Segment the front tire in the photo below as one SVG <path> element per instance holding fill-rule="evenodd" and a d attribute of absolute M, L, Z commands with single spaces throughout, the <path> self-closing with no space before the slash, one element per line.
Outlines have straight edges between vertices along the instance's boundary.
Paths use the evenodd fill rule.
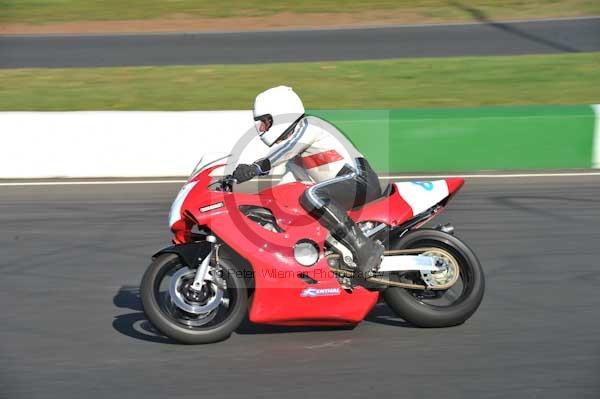
<path fill-rule="evenodd" d="M 170 277 L 186 274 L 185 266 L 176 254 L 163 254 L 156 258 L 148 268 L 143 277 L 140 287 L 140 293 L 144 311 L 149 321 L 163 334 L 179 342 L 186 344 L 204 344 L 216 342 L 228 338 L 235 329 L 240 325 L 248 310 L 248 301 L 246 285 L 234 266 L 225 259 L 220 259 L 220 264 L 226 284 L 226 289 L 222 294 L 224 298 L 218 308 L 205 315 L 196 315 L 188 313 L 176 306 L 176 302 L 171 297 L 169 290 L 164 288 L 170 284 Z M 193 275 L 195 270 L 187 274 Z"/>
<path fill-rule="evenodd" d="M 485 287 L 483 271 L 477 258 L 471 249 L 464 243 L 454 236 L 437 230 L 424 229 L 408 233 L 400 239 L 391 243 L 390 249 L 431 248 L 438 248 L 451 254 L 457 260 L 460 275 L 458 281 L 446 291 L 432 291 L 412 290 L 396 287 L 389 287 L 382 293 L 386 302 L 397 315 L 412 324 L 419 327 L 434 328 L 455 326 L 464 323 L 477 309 L 482 301 Z M 459 286 L 460 292 L 450 295 L 450 291 Z M 425 293 L 432 298 L 437 296 L 438 302 L 433 299 L 426 298 Z M 451 299 L 439 300 L 445 295 L 449 295 Z"/>

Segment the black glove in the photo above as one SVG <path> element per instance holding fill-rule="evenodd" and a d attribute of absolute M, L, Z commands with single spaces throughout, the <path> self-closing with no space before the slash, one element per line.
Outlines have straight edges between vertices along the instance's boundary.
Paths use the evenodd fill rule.
<path fill-rule="evenodd" d="M 246 181 L 250 180 L 256 176 L 257 176 L 258 172 L 256 165 L 252 164 L 251 165 L 245 164 L 239 164 L 233 173 L 233 177 L 237 180 L 238 183 L 242 183 Z"/>

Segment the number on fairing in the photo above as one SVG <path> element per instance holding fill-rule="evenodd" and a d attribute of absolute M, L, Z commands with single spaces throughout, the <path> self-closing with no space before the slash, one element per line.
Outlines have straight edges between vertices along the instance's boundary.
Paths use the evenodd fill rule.
<path fill-rule="evenodd" d="M 419 182 L 400 182 L 395 184 L 401 197 L 405 200 L 412 209 L 414 216 L 428 209 L 441 201 L 449 195 L 448 188 L 445 180 L 435 180 L 437 181 Z"/>
<path fill-rule="evenodd" d="M 414 184 L 420 186 L 425 190 L 428 191 L 432 191 L 434 187 L 433 183 L 431 182 L 411 182 Z"/>

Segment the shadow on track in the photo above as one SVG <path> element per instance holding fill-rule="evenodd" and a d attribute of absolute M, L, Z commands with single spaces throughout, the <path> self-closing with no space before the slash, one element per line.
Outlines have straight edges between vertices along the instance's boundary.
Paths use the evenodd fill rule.
<path fill-rule="evenodd" d="M 255 324 L 249 321 L 248 317 L 246 317 L 240 326 L 236 331 L 237 334 L 245 335 L 268 334 L 277 334 L 292 333 L 309 332 L 332 331 L 336 331 L 351 330 L 355 328 L 355 325 L 339 326 L 313 326 L 315 327 L 307 326 L 279 326 L 271 325 Z"/>
<path fill-rule="evenodd" d="M 400 318 L 393 313 L 393 312 L 385 302 L 379 302 L 371 312 L 366 316 L 365 321 L 373 323 L 396 327 L 412 328 L 416 328 L 416 327 Z"/>
<path fill-rule="evenodd" d="M 142 306 L 139 293 L 139 287 L 135 286 L 122 286 L 114 297 L 113 302 L 117 308 L 134 310 L 135 312 L 116 316 L 112 324 L 113 328 L 121 334 L 134 338 L 155 343 L 172 344 L 178 344 L 177 342 L 169 338 L 163 336 L 157 331 L 153 327 L 150 322 L 146 319 Z"/>
<path fill-rule="evenodd" d="M 115 330 L 122 334 L 133 338 L 156 343 L 171 344 L 178 344 L 177 342 L 160 334 L 145 317 L 142 306 L 139 293 L 139 286 L 122 286 L 114 297 L 113 302 L 117 308 L 134 310 L 135 312 L 115 316 L 112 325 Z M 241 335 L 280 334 L 309 332 L 353 330 L 357 325 L 335 326 L 280 326 L 256 324 L 249 321 L 247 316 L 235 332 Z M 395 327 L 414 328 L 411 324 L 397 317 L 388 306 L 381 302 L 368 315 L 363 321 Z"/>
<path fill-rule="evenodd" d="M 357 325 L 336 326 L 326 327 L 328 326 L 316 327 L 304 327 L 260 325 L 251 323 L 247 317 L 240 327 L 235 331 L 239 334 L 275 334 L 284 333 L 307 332 L 334 331 L 353 330 Z M 396 316 L 388 306 L 384 302 L 380 302 L 375 307 L 365 318 L 364 321 L 372 323 L 395 327 L 414 328 L 414 326 Z"/>
<path fill-rule="evenodd" d="M 455 7 L 470 14 L 476 20 L 487 25 L 505 32 L 528 40 L 539 44 L 544 45 L 559 51 L 575 53 L 576 52 L 582 52 L 578 49 L 565 44 L 554 41 L 547 38 L 541 37 L 519 29 L 512 25 L 493 21 L 482 11 L 476 8 L 470 7 L 459 2 L 455 1 L 448 2 Z"/>

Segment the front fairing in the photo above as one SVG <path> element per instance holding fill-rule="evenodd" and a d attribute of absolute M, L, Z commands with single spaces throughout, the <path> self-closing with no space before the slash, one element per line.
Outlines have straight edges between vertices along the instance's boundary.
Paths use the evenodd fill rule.
<path fill-rule="evenodd" d="M 177 195 L 171 206 L 169 214 L 169 225 L 175 236 L 173 242 L 177 244 L 183 244 L 191 241 L 191 230 L 196 221 L 192 218 L 193 213 L 189 210 L 194 208 L 194 204 L 201 205 L 206 202 L 210 202 L 211 193 L 215 192 L 209 187 L 213 182 L 212 174 L 218 169 L 224 167 L 226 164 L 216 164 L 216 162 L 228 157 L 224 157 L 208 163 L 202 164 L 202 160 L 199 162 L 188 180 L 181 189 Z"/>

